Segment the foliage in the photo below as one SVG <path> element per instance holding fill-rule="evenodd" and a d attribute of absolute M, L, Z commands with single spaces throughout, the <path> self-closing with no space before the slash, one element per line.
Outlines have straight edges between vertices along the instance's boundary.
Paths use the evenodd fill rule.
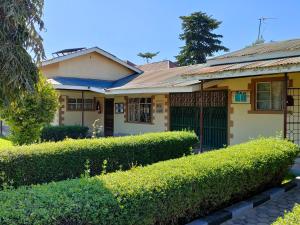
<path fill-rule="evenodd" d="M 111 224 L 126 225 L 130 224 L 141 225 L 168 224 L 184 224 L 189 220 L 198 216 L 202 216 L 210 212 L 250 196 L 269 187 L 280 184 L 284 174 L 299 152 L 298 147 L 290 142 L 276 139 L 262 139 L 224 149 L 162 162 L 143 168 L 139 167 L 125 172 L 117 172 L 85 179 L 77 179 L 36 186 L 29 188 L 22 187 L 16 190 L 4 191 L 0 192 L 0 224 L 24 225 L 35 224 L 73 224 L 106 225 Z"/>
<path fill-rule="evenodd" d="M 41 135 L 41 139 L 43 142 L 48 141 L 53 141 L 58 142 L 56 141 L 61 141 L 67 138 L 76 139 L 86 138 L 87 137 L 89 128 L 84 126 L 74 125 L 65 125 L 61 126 L 47 126 L 42 129 Z"/>
<path fill-rule="evenodd" d="M 3 149 L 7 148 L 11 146 L 12 146 L 12 142 L 4 138 L 1 138 L 0 136 L 0 150 Z"/>
<path fill-rule="evenodd" d="M 138 56 L 143 58 L 146 59 L 146 62 L 149 63 L 149 61 L 150 59 L 153 60 L 151 59 L 159 54 L 159 52 L 154 53 L 148 52 L 144 52 L 146 53 L 139 53 Z"/>
<path fill-rule="evenodd" d="M 8 105 L 1 111 L 1 116 L 5 121 L 9 125 L 11 134 L 11 140 L 16 144 L 20 145 L 33 143 L 38 141 L 40 137 L 42 127 L 49 123 L 53 120 L 56 110 L 58 106 L 58 99 L 57 95 L 55 91 L 50 84 L 46 81 L 44 77 L 40 74 L 39 78 L 39 82 L 34 86 L 35 90 L 33 93 L 29 92 L 26 92 L 19 96 L 19 98 L 13 101 Z"/>
<path fill-rule="evenodd" d="M 220 39 L 224 36 L 212 33 L 212 31 L 216 29 L 220 26 L 221 22 L 209 16 L 205 13 L 199 12 L 195 12 L 188 16 L 181 16 L 183 33 L 179 35 L 181 40 L 185 41 L 185 46 L 181 47 L 181 50 L 178 56 L 176 56 L 177 62 L 180 66 L 183 66 L 196 64 L 205 63 L 207 56 L 212 56 L 214 52 L 223 51 L 228 51 L 228 49 L 222 45 Z"/>
<path fill-rule="evenodd" d="M 43 13 L 44 0 L 0 0 L 0 75 L 0 104 L 7 104 L 11 98 L 16 99 L 22 91 L 34 91 L 34 86 L 38 81 L 38 70 L 35 63 L 40 61 L 45 55 L 43 50 L 42 39 L 37 30 L 43 30 L 44 24 L 41 18 Z M 30 51 L 34 58 L 34 62 L 32 59 L 26 50 Z"/>
<path fill-rule="evenodd" d="M 290 212 L 285 212 L 284 217 L 280 217 L 272 224 L 275 225 L 299 225 L 300 223 L 300 205 L 296 203 L 292 211 Z"/>
<path fill-rule="evenodd" d="M 121 168 L 125 170 L 130 168 L 134 165 L 145 165 L 164 160 L 181 157 L 181 156 L 191 154 L 191 148 L 198 140 L 194 133 L 186 132 L 164 132 L 162 133 L 151 133 L 142 135 L 93 139 L 74 140 L 70 139 L 60 142 L 55 143 L 51 142 L 11 148 L 0 151 L 0 171 L 5 172 L 8 180 L 13 180 L 15 186 L 34 184 L 80 177 L 86 170 L 85 165 L 88 159 L 90 167 L 90 172 L 91 176 L 101 174 L 101 172 L 110 172 L 118 170 Z"/>

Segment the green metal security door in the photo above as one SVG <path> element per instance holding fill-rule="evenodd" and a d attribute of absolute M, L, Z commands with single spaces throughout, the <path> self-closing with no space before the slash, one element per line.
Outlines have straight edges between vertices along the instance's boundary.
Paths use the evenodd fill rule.
<path fill-rule="evenodd" d="M 228 116 L 227 97 L 227 91 L 223 90 L 216 91 L 203 91 L 203 124 L 204 128 L 203 139 L 203 146 L 206 148 L 220 148 L 227 144 L 227 126 L 228 122 L 227 120 Z M 200 113 L 201 95 L 200 91 L 195 93 L 175 93 L 170 95 L 170 130 L 190 130 L 195 131 L 198 136 L 200 133 Z"/>

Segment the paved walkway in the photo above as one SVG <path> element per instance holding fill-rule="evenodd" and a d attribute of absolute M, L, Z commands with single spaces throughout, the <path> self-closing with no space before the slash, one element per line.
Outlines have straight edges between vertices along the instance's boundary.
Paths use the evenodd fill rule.
<path fill-rule="evenodd" d="M 298 186 L 291 190 L 283 194 L 275 199 L 267 201 L 267 202 L 253 209 L 249 210 L 243 214 L 237 217 L 222 224 L 223 225 L 269 225 L 273 223 L 278 217 L 283 215 L 285 211 L 289 211 L 293 208 L 296 203 L 300 204 L 300 181 L 298 178 L 297 182 Z"/>

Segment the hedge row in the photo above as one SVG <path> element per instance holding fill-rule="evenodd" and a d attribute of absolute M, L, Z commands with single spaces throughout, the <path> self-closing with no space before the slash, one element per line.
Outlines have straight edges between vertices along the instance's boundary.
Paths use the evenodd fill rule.
<path fill-rule="evenodd" d="M 64 180 L 70 178 L 76 178 L 83 174 L 87 168 L 85 166 L 88 159 L 90 166 L 90 171 L 91 175 L 99 175 L 105 169 L 106 173 L 122 169 L 125 170 L 137 165 L 146 165 L 160 161 L 179 157 L 191 154 L 191 148 L 198 140 L 195 134 L 190 132 L 164 132 L 162 133 L 153 133 L 135 136 L 117 137 L 94 139 L 72 140 L 67 140 L 55 143 L 46 143 L 10 148 L 0 151 L 0 172 L 4 172 L 5 176 L 5 181 L 13 181 L 13 186 L 17 186 Z M 107 163 L 106 168 L 103 167 L 103 163 L 106 159 Z"/>
<path fill-rule="evenodd" d="M 280 217 L 272 224 L 275 225 L 299 225 L 300 223 L 300 205 L 298 204 L 296 204 L 296 205 L 291 212 L 287 213 L 285 213 L 284 217 Z"/>
<path fill-rule="evenodd" d="M 74 125 L 65 125 L 63 126 L 48 126 L 43 128 L 41 134 L 41 139 L 43 142 L 48 141 L 61 141 L 67 138 L 75 139 L 79 139 L 87 137 L 89 128 L 84 126 Z"/>
<path fill-rule="evenodd" d="M 113 224 L 126 225 L 183 224 L 195 217 L 205 215 L 210 212 L 250 196 L 253 194 L 280 183 L 289 166 L 300 151 L 294 144 L 285 141 L 274 139 L 262 139 L 238 145 L 221 150 L 157 163 L 143 168 L 139 167 L 128 171 L 112 173 L 91 178 L 85 178 L 59 182 L 46 185 L 40 185 L 29 188 L 22 187 L 16 190 L 0 191 L 0 224 L 30 225 L 47 224 L 60 225 L 64 224 L 81 225 L 85 224 L 94 225 L 109 225 Z"/>

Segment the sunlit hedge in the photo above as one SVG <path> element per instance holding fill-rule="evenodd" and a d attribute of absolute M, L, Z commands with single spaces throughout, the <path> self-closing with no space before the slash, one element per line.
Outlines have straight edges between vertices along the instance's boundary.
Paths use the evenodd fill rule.
<path fill-rule="evenodd" d="M 299 151 L 298 147 L 290 142 L 274 139 L 261 139 L 220 150 L 157 163 L 143 168 L 136 168 L 123 172 L 117 172 L 91 178 L 85 178 L 35 186 L 28 188 L 22 187 L 16 190 L 9 190 L 0 192 L 0 224 L 28 225 L 33 224 L 50 224 L 60 225 L 64 224 L 81 225 L 85 224 L 92 225 L 109 225 L 113 224 L 126 225 L 183 224 L 196 217 L 205 215 L 210 212 L 250 196 L 267 188 L 280 184 L 283 177 Z"/>
<path fill-rule="evenodd" d="M 14 186 L 34 184 L 80 177 L 85 171 L 87 162 L 90 166 L 90 171 L 91 175 L 100 175 L 102 171 L 109 172 L 128 169 L 134 166 L 151 164 L 155 162 L 176 158 L 191 154 L 191 147 L 198 142 L 197 136 L 192 132 L 170 132 L 154 133 L 132 136 L 94 139 L 72 140 L 67 140 L 60 142 L 52 142 L 19 147 L 9 148 L 0 151 L 0 172 L 4 172 L 5 178 L 5 182 L 13 182 Z M 105 168 L 102 164 L 107 161 Z"/>

